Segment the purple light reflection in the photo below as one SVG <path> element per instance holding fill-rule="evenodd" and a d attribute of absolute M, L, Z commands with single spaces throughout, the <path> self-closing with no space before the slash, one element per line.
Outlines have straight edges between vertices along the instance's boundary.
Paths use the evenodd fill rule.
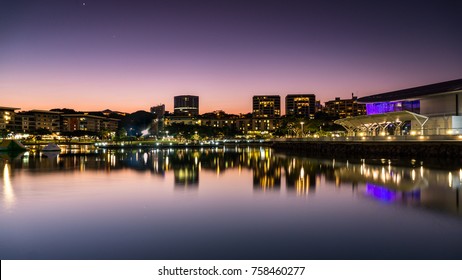
<path fill-rule="evenodd" d="M 366 185 L 366 194 L 378 200 L 386 202 L 390 202 L 396 200 L 397 196 L 397 192 L 392 190 L 387 189 L 384 187 L 368 183 Z"/>

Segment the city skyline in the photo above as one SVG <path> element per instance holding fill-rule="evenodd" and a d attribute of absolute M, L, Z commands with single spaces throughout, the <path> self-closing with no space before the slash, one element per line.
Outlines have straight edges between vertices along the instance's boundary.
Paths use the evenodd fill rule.
<path fill-rule="evenodd" d="M 254 95 L 312 93 L 323 102 L 339 97 L 348 99 L 352 92 L 359 97 L 393 90 L 460 78 L 462 71 L 462 54 L 459 50 L 462 40 L 458 34 L 462 3 L 439 2 L 371 3 L 359 1 L 348 3 L 301 1 L 253 1 L 249 3 L 234 1 L 70 1 L 47 0 L 36 4 L 29 1 L 4 2 L 0 15 L 0 93 L 3 106 L 19 107 L 23 110 L 61 108 L 65 107 L 80 110 L 112 110 L 128 112 L 146 109 L 163 102 L 170 111 L 173 107 L 173 97 L 182 94 L 201 96 L 201 113 L 222 110 L 228 113 L 246 113 L 252 111 L 251 100 Z"/>
<path fill-rule="evenodd" d="M 242 115 L 251 114 L 255 115 L 257 108 L 255 107 L 261 97 L 264 104 L 264 99 L 269 97 L 274 98 L 278 98 L 278 103 L 272 105 L 278 112 L 278 117 L 282 117 L 288 115 L 295 115 L 292 113 L 287 111 L 287 100 L 282 103 L 282 101 L 290 97 L 309 97 L 314 99 L 311 102 L 312 113 L 310 116 L 305 114 L 296 114 L 300 117 L 310 117 L 316 112 L 315 99 L 318 101 L 315 94 L 299 93 L 300 94 L 274 95 L 256 95 L 252 96 L 252 110 L 249 112 L 242 112 L 230 113 L 222 110 L 217 108 L 211 108 L 211 111 L 205 112 L 200 112 L 198 107 L 200 103 L 199 102 L 200 96 L 192 95 L 182 95 L 174 96 L 173 108 L 167 108 L 165 104 L 161 103 L 153 106 L 149 109 L 142 108 L 132 112 L 128 111 L 125 112 L 113 110 L 110 107 L 103 110 L 84 110 L 73 108 L 68 108 L 61 106 L 50 108 L 41 108 L 25 109 L 20 106 L 3 106 L 0 103 L 0 109 L 8 109 L 13 111 L 24 112 L 34 111 L 49 112 L 65 110 L 75 111 L 75 113 L 100 113 L 111 112 L 123 114 L 129 114 L 141 111 L 156 113 L 162 115 L 166 113 L 179 116 L 182 115 L 192 117 L 196 117 L 204 114 L 208 114 L 218 112 L 223 112 L 232 115 Z M 195 98 L 190 109 L 194 109 L 196 112 L 192 114 L 185 114 L 184 109 L 180 104 L 184 105 L 185 101 L 180 100 L 185 97 L 190 98 Z M 358 98 L 352 94 L 349 98 L 341 98 L 337 97 L 334 99 L 326 101 L 325 104 L 319 103 L 318 111 L 323 111 L 324 105 L 330 103 L 341 100 L 354 101 Z M 176 104 L 181 107 L 175 107 L 175 102 L 183 102 Z M 290 101 L 290 106 L 294 106 L 293 101 Z M 303 106 L 307 106 L 307 104 L 303 104 Z"/>

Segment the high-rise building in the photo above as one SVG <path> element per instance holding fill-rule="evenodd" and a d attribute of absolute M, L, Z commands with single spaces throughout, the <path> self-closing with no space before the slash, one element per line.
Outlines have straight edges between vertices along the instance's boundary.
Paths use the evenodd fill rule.
<path fill-rule="evenodd" d="M 164 128 L 165 104 L 159 104 L 161 105 L 151 107 L 151 113 L 155 115 L 155 117 L 153 120 L 150 131 L 152 135 L 158 135 Z"/>
<path fill-rule="evenodd" d="M 269 118 L 280 117 L 281 112 L 280 107 L 280 96 L 278 95 L 260 95 L 256 96 L 253 96 L 253 116 L 259 118 Z"/>
<path fill-rule="evenodd" d="M 178 115 L 197 116 L 199 113 L 199 98 L 198 96 L 188 95 L 182 95 L 178 96 L 174 96 L 174 113 Z"/>
<path fill-rule="evenodd" d="M 316 111 L 316 96 L 313 94 L 288 94 L 285 99 L 286 111 L 286 115 L 291 116 L 304 117 L 313 119 Z"/>
<path fill-rule="evenodd" d="M 160 119 L 164 117 L 165 113 L 165 105 L 163 104 L 159 104 L 161 105 L 151 107 L 150 109 L 151 113 L 155 114 L 158 119 Z"/>
<path fill-rule="evenodd" d="M 316 100 L 315 104 L 316 110 L 314 111 L 318 112 L 322 112 L 323 111 L 323 107 L 320 100 Z"/>

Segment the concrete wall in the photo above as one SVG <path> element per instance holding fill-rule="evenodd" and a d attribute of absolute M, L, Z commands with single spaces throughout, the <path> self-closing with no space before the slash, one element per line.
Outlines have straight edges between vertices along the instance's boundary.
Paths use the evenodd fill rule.
<path fill-rule="evenodd" d="M 340 158 L 344 157 L 359 158 L 396 158 L 433 159 L 446 159 L 451 158 L 459 160 L 462 156 L 462 142 L 456 141 L 398 141 L 382 142 L 374 141 L 354 142 L 350 141 L 334 142 L 330 141 L 326 142 L 306 141 L 304 142 L 275 142 L 272 146 L 276 152 L 290 152 L 299 155 L 319 157 L 331 157 Z"/>
<path fill-rule="evenodd" d="M 440 95 L 428 97 L 425 97 L 420 100 L 420 114 L 427 116 L 447 116 L 456 115 L 456 105 L 458 108 L 459 115 L 462 115 L 462 93 L 452 93 L 450 94 Z M 456 102 L 456 97 L 458 94 L 458 105 Z"/>

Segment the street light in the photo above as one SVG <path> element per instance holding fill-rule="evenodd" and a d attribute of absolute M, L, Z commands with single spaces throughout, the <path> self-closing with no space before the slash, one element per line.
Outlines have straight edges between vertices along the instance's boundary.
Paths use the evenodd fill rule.
<path fill-rule="evenodd" d="M 303 138 L 303 128 L 304 122 L 300 122 L 301 126 L 301 135 Z"/>

